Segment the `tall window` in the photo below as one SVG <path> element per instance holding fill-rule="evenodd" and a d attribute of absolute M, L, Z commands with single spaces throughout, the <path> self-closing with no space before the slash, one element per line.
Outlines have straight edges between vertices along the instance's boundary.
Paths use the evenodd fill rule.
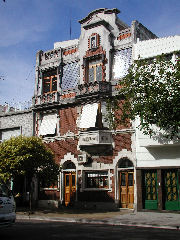
<path fill-rule="evenodd" d="M 57 71 L 55 70 L 51 71 L 49 71 L 44 73 L 43 76 L 43 93 L 45 93 L 56 92 L 57 90 Z"/>
<path fill-rule="evenodd" d="M 88 69 L 88 82 L 97 82 L 102 81 L 102 62 L 101 62 L 97 60 L 95 61 L 93 61 L 89 62 Z"/>

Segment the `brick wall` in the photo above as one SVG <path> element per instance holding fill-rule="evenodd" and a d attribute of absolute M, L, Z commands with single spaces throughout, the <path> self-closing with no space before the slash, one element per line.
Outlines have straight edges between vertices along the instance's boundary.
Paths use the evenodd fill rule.
<path fill-rule="evenodd" d="M 51 142 L 47 144 L 46 145 L 53 151 L 55 155 L 55 159 L 56 163 L 60 164 L 61 159 L 65 158 L 63 157 L 68 153 L 72 153 L 76 158 L 79 153 L 80 153 L 77 149 L 78 140 L 76 138 L 75 140 L 71 138 L 66 138 L 68 139 L 62 140 Z"/>
<path fill-rule="evenodd" d="M 60 135 L 64 135 L 65 134 L 69 131 L 75 133 L 76 135 L 77 131 L 76 123 L 77 117 L 77 109 L 75 106 L 74 108 L 70 107 L 65 109 L 60 110 L 59 114 L 60 116 Z"/>

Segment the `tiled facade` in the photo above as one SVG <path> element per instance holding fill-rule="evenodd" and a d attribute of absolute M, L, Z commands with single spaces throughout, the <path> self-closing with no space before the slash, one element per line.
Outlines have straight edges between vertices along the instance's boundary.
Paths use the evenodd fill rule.
<path fill-rule="evenodd" d="M 115 95 L 119 80 L 125 75 L 133 59 L 133 55 L 132 48 L 137 39 L 147 39 L 157 37 L 139 23 L 133 20 L 131 27 L 124 23 L 117 17 L 119 9 L 106 9 L 102 8 L 92 12 L 85 18 L 79 21 L 81 28 L 81 34 L 79 39 L 72 40 L 64 42 L 58 42 L 54 44 L 54 49 L 46 52 L 38 51 L 36 59 L 36 81 L 33 110 L 36 116 L 36 135 L 42 136 L 48 147 L 52 149 L 55 154 L 55 161 L 59 164 L 61 171 L 59 178 L 58 186 L 52 188 L 41 189 L 39 204 L 60 204 L 64 204 L 67 206 L 73 204 L 85 207 L 103 208 L 126 207 L 132 208 L 136 207 L 136 181 L 134 181 L 136 176 L 135 169 L 136 164 L 135 156 L 134 130 L 130 123 L 128 129 L 120 125 L 115 132 L 110 130 L 108 124 L 105 120 L 106 112 L 106 100 Z M 49 116 L 57 116 L 56 120 L 51 120 Z M 126 181 L 125 185 L 121 182 Z M 49 132 L 46 130 L 49 126 Z M 126 185 L 129 180 L 129 186 Z"/>

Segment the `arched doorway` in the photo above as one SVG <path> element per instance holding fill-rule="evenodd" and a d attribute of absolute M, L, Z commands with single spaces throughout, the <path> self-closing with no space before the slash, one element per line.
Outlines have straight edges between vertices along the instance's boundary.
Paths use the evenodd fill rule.
<path fill-rule="evenodd" d="M 64 198 L 65 206 L 73 205 L 74 202 L 76 197 L 76 168 L 75 164 L 71 161 L 66 161 L 63 165 L 64 184 Z"/>
<path fill-rule="evenodd" d="M 127 158 L 124 158 L 120 159 L 117 166 L 118 170 L 118 174 L 119 190 L 119 204 L 121 208 L 130 208 L 130 209 L 134 207 L 134 167 L 132 162 Z"/>

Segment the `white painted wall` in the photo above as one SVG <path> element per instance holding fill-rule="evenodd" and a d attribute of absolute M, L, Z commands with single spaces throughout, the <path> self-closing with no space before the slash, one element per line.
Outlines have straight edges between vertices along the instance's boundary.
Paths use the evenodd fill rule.
<path fill-rule="evenodd" d="M 180 36 L 178 35 L 174 36 L 172 36 L 164 38 L 160 38 L 142 41 L 140 41 L 135 44 L 134 45 L 134 60 L 138 60 L 140 55 L 140 58 L 147 58 L 154 57 L 158 55 L 170 53 L 180 50 Z"/>
<path fill-rule="evenodd" d="M 176 140 L 176 139 L 173 141 L 169 141 L 165 138 L 159 137 L 154 137 L 150 138 L 148 135 L 144 135 L 137 127 L 139 122 L 138 118 L 136 121 L 136 151 L 137 167 L 151 167 L 172 166 L 180 166 L 180 141 Z"/>

